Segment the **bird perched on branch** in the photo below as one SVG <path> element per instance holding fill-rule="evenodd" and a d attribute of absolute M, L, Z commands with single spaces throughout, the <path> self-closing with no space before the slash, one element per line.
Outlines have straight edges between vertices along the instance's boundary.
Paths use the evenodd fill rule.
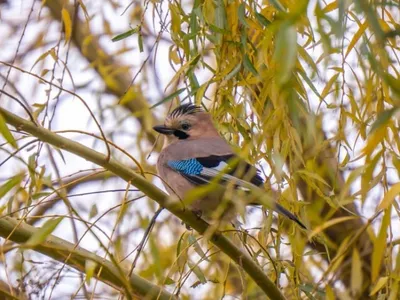
<path fill-rule="evenodd" d="M 235 204 L 232 200 L 237 198 L 234 193 L 227 191 L 234 191 L 252 195 L 250 204 L 261 204 L 256 198 L 262 198 L 266 193 L 260 189 L 264 182 L 257 168 L 245 162 L 235 155 L 231 147 L 219 134 L 213 123 L 210 115 L 199 107 L 192 104 L 185 104 L 176 108 L 167 116 L 164 125 L 154 126 L 154 130 L 166 136 L 164 146 L 158 158 L 157 167 L 158 173 L 170 195 L 175 195 L 184 200 L 196 186 L 203 186 L 208 184 L 212 187 L 209 192 L 201 194 L 197 193 L 193 197 L 199 196 L 199 199 L 194 199 L 189 205 L 194 212 L 199 213 L 203 216 L 208 217 L 218 210 L 220 206 L 224 206 L 220 217 L 225 219 L 226 217 L 231 218 L 232 212 L 235 212 Z M 273 203 L 271 208 L 297 223 L 303 228 L 306 228 L 297 217 L 277 203 Z M 223 200 L 230 197 L 229 201 Z"/>

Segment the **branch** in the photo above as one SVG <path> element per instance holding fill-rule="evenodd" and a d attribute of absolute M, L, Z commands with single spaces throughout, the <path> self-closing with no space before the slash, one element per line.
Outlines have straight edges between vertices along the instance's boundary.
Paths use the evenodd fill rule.
<path fill-rule="evenodd" d="M 74 176 L 66 180 L 63 180 L 63 187 L 54 187 L 50 186 L 47 188 L 54 188 L 52 189 L 60 188 L 64 189 L 67 194 L 76 188 L 81 186 L 84 184 L 107 179 L 114 176 L 111 172 L 107 171 L 102 172 L 85 172 L 76 176 Z M 51 197 L 47 198 L 46 203 L 39 203 L 32 213 L 28 216 L 26 222 L 31 225 L 33 225 L 39 220 L 40 220 L 39 216 L 45 215 L 47 211 L 53 208 L 62 198 L 55 192 Z"/>
<path fill-rule="evenodd" d="M 183 208 L 180 204 L 175 201 L 168 201 L 168 195 L 166 194 L 144 178 L 136 173 L 124 164 L 112 159 L 107 160 L 106 155 L 93 150 L 79 143 L 56 134 L 42 127 L 36 125 L 0 107 L 0 111 L 7 123 L 15 127 L 19 130 L 29 133 L 42 141 L 69 152 L 94 163 L 110 171 L 139 189 L 146 195 L 168 210 L 188 225 L 201 234 L 205 233 L 209 227 L 208 224 L 190 211 Z M 272 299 L 285 299 L 279 290 L 263 271 L 250 256 L 243 252 L 219 232 L 215 231 L 211 234 L 210 241 L 226 254 L 235 262 L 244 269 L 247 273 L 264 292 Z"/>
<path fill-rule="evenodd" d="M 80 52 L 94 68 L 102 79 L 105 85 L 110 92 L 117 96 L 126 108 L 133 113 L 136 118 L 140 123 L 150 143 L 155 143 L 155 136 L 151 129 L 153 121 L 156 124 L 156 117 L 149 111 L 149 106 L 141 91 L 134 90 L 131 80 L 128 75 L 128 67 L 123 65 L 118 62 L 102 48 L 97 37 L 91 32 L 87 23 L 80 20 L 77 14 L 74 19 L 72 36 L 72 40 Z M 61 0 L 44 1 L 49 9 L 53 18 L 62 24 L 62 19 L 61 12 L 64 7 L 71 17 L 75 15 L 73 6 L 68 4 Z"/>
<path fill-rule="evenodd" d="M 109 261 L 69 242 L 51 235 L 42 243 L 32 249 L 37 251 L 58 261 L 85 273 L 85 265 L 88 260 L 95 262 L 97 264 L 93 276 L 102 281 L 114 287 L 119 290 L 123 290 L 124 285 L 124 281 L 118 269 Z M 9 217 L 2 217 L 0 220 L 0 236 L 9 239 L 16 243 L 24 243 L 39 229 L 21 222 L 19 220 Z M 129 282 L 133 290 L 139 296 L 146 297 L 146 299 L 175 299 L 174 296 L 143 278 L 132 273 L 129 278 Z M 128 272 L 126 269 L 126 277 Z"/>

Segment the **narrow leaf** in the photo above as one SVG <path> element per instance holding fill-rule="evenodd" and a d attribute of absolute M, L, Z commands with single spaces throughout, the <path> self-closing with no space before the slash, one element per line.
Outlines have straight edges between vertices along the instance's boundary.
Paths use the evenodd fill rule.
<path fill-rule="evenodd" d="M 333 85 L 336 81 L 339 75 L 339 73 L 336 73 L 336 74 L 332 76 L 324 88 L 321 94 L 321 97 L 324 99 L 330 92 Z"/>
<path fill-rule="evenodd" d="M 258 76 L 258 73 L 256 69 L 252 63 L 250 59 L 247 54 L 246 54 L 243 59 L 243 64 L 245 68 L 246 69 L 252 73 L 253 75 Z"/>
<path fill-rule="evenodd" d="M 379 275 L 380 274 L 381 266 L 386 246 L 387 230 L 391 220 L 390 218 L 390 214 L 391 210 L 387 209 L 385 212 L 382 222 L 380 230 L 378 234 L 378 236 L 374 242 L 372 255 L 371 272 L 371 282 L 375 282 Z"/>
<path fill-rule="evenodd" d="M 0 133 L 4 138 L 12 147 L 16 149 L 17 148 L 17 144 L 15 139 L 11 133 L 9 129 L 3 116 L 0 113 Z"/>
<path fill-rule="evenodd" d="M 292 71 L 295 66 L 297 58 L 297 34 L 296 29 L 293 25 L 289 24 L 284 24 L 280 29 L 277 34 L 276 39 L 276 46 L 274 54 L 274 60 L 276 61 L 278 73 L 278 81 L 282 84 L 288 81 L 292 73 Z"/>
<path fill-rule="evenodd" d="M 188 260 L 188 265 L 193 272 L 197 277 L 202 284 L 208 283 L 203 273 L 200 268 L 196 265 L 195 265 L 189 261 Z"/>
<path fill-rule="evenodd" d="M 256 18 L 259 22 L 261 24 L 266 27 L 272 23 L 263 15 L 257 12 L 255 14 Z"/>
<path fill-rule="evenodd" d="M 140 27 L 139 26 L 135 28 L 123 33 L 118 35 L 113 38 L 112 39 L 113 42 L 119 41 L 124 39 L 138 32 L 139 32 Z"/>
<path fill-rule="evenodd" d="M 376 129 L 385 124 L 388 122 L 395 112 L 397 112 L 398 108 L 391 108 L 393 109 L 386 110 L 382 112 L 379 113 L 376 120 L 375 121 L 372 125 L 371 128 L 370 133 L 374 132 Z"/>
<path fill-rule="evenodd" d="M 385 195 L 381 203 L 379 204 L 378 209 L 378 210 L 382 210 L 386 209 L 391 205 L 397 195 L 398 196 L 400 193 L 400 183 L 395 183 L 397 184 L 393 185 Z"/>
<path fill-rule="evenodd" d="M 359 28 L 357 31 L 354 35 L 347 48 L 346 55 L 345 53 L 345 57 L 346 59 L 348 55 L 354 47 L 364 33 L 368 26 L 369 25 L 368 22 L 364 22 Z M 333 3 L 337 3 L 336 1 Z"/>
<path fill-rule="evenodd" d="M 376 284 L 370 293 L 369 297 L 370 296 L 373 296 L 375 294 L 380 290 L 381 290 L 386 283 L 387 283 L 388 279 L 387 275 L 386 277 L 383 277 L 379 278 L 378 282 Z"/>
<path fill-rule="evenodd" d="M 360 292 L 362 287 L 363 278 L 362 265 L 359 253 L 356 247 L 354 247 L 353 250 L 352 257 L 351 278 L 351 290 L 353 295 L 359 295 Z"/>
<path fill-rule="evenodd" d="M 63 219 L 63 217 L 59 217 L 57 218 L 51 219 L 45 222 L 45 224 L 34 233 L 25 244 L 24 246 L 30 248 L 35 246 L 41 243 L 46 240 L 46 239 L 56 228 Z"/>
<path fill-rule="evenodd" d="M 20 184 L 23 178 L 23 177 L 22 173 L 11 178 L 7 181 L 1 186 L 0 187 L 0 199 L 8 193 L 11 189 Z"/>
<path fill-rule="evenodd" d="M 182 93 L 186 88 L 182 88 L 178 90 L 168 96 L 164 98 L 163 99 L 152 106 L 149 108 L 152 109 L 176 97 Z"/>
<path fill-rule="evenodd" d="M 97 263 L 94 261 L 89 259 L 85 261 L 85 272 L 86 276 L 85 281 L 89 284 L 91 279 L 93 276 L 96 269 Z"/>
<path fill-rule="evenodd" d="M 72 22 L 69 13 L 67 9 L 63 8 L 62 11 L 62 20 L 64 25 L 65 35 L 65 43 L 66 45 L 69 41 L 71 37 L 72 31 Z"/>
<path fill-rule="evenodd" d="M 346 221 L 351 220 L 358 218 L 359 217 L 353 216 L 347 216 L 345 217 L 341 217 L 329 220 L 321 225 L 316 227 L 311 233 L 309 236 L 309 240 L 310 239 L 324 230 L 329 227 Z"/>

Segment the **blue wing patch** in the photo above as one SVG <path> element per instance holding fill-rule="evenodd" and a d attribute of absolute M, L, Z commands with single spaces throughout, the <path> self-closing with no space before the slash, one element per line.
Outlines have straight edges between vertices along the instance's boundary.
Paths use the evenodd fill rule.
<path fill-rule="evenodd" d="M 200 175 L 203 169 L 203 165 L 198 161 L 194 158 L 190 159 L 177 161 L 168 161 L 167 165 L 177 171 L 186 175 Z"/>
<path fill-rule="evenodd" d="M 196 184 L 205 184 L 211 181 L 213 177 L 217 176 L 228 164 L 227 162 L 236 156 L 232 155 L 227 155 L 219 156 L 213 155 L 206 157 L 201 157 L 182 160 L 176 160 L 168 161 L 167 165 L 171 168 L 180 173 L 189 180 Z M 226 176 L 222 176 L 221 183 L 225 181 L 229 182 L 233 179 L 239 179 L 248 174 L 251 174 L 250 178 L 246 179 L 252 184 L 260 187 L 264 182 L 257 169 L 249 164 L 242 161 L 241 166 L 245 168 L 239 178 L 236 173 L 238 166 L 235 166 L 227 170 Z M 238 188 L 240 185 L 238 182 Z"/>
<path fill-rule="evenodd" d="M 216 176 L 221 176 L 220 172 L 228 165 L 227 160 L 234 158 L 234 155 L 217 156 L 213 155 L 211 156 L 194 158 L 183 160 L 178 160 L 168 161 L 167 165 L 174 170 L 178 172 L 189 181 L 196 185 L 201 185 L 209 183 Z M 241 162 L 244 169 L 244 173 L 237 177 L 236 171 L 238 167 L 237 166 L 227 170 L 228 172 L 222 175 L 219 182 L 223 185 L 233 180 L 236 188 L 248 191 L 251 185 L 261 186 L 264 182 L 257 169 L 253 166 L 244 162 Z M 279 213 L 294 221 L 304 229 L 307 228 L 298 219 L 296 216 L 278 204 L 276 204 L 275 210 Z M 241 180 L 242 176 L 246 177 L 249 173 L 251 178 Z"/>

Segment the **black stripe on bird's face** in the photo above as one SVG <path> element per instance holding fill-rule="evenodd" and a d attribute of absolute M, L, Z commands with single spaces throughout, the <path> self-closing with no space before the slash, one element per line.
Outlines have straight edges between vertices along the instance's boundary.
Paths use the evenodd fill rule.
<path fill-rule="evenodd" d="M 173 133 L 177 138 L 181 140 L 183 139 L 187 139 L 189 136 L 188 134 L 183 131 L 179 130 L 175 130 Z"/>

